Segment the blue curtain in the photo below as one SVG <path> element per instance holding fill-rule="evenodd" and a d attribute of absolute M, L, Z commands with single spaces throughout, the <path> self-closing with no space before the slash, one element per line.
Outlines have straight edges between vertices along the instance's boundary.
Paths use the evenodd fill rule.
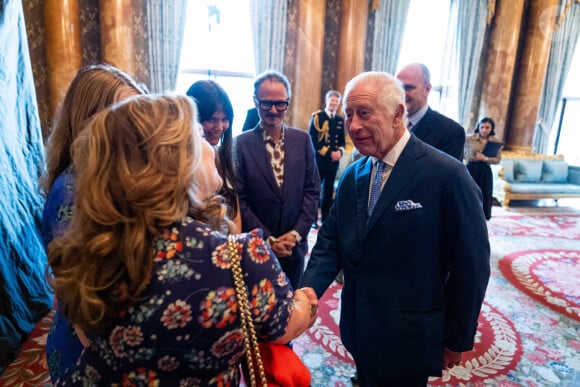
<path fill-rule="evenodd" d="M 381 1 L 375 12 L 375 21 L 373 42 L 372 65 L 372 70 L 377 71 L 384 71 L 392 74 L 396 74 L 402 44 L 410 1 L 406 0 L 393 0 L 389 1 Z"/>
<path fill-rule="evenodd" d="M 284 64 L 286 35 L 288 0 L 250 0 L 250 15 L 252 26 L 256 73 L 260 73 L 267 70 L 272 69 L 280 72 L 284 72 Z"/>
<path fill-rule="evenodd" d="M 467 1 L 451 0 L 451 12 L 457 14 L 457 28 L 455 33 L 454 42 L 456 48 L 454 56 L 458 74 L 457 93 L 458 120 L 461 125 L 465 127 L 470 123 L 470 111 L 475 89 L 487 24 L 488 0 L 473 0 Z"/>
<path fill-rule="evenodd" d="M 187 5 L 187 0 L 145 0 L 145 6 L 147 17 L 147 33 L 149 50 L 150 92 L 158 92 L 172 91 L 175 89 L 179 68 Z"/>
<path fill-rule="evenodd" d="M 38 181 L 44 167 L 44 150 L 22 6 L 22 2 L 18 0 L 0 0 L 0 82 L 2 89 L 0 98 L 0 205 L 0 373 L 17 354 L 23 341 L 41 318 L 47 314 L 52 305 L 52 295 L 44 277 L 47 261 L 43 243 L 38 230 L 42 213 L 43 199 L 38 188 Z"/>

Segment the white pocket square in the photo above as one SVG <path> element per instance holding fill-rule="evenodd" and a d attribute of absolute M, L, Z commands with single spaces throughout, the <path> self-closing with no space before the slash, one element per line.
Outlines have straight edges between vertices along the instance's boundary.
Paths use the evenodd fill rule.
<path fill-rule="evenodd" d="M 422 206 L 420 203 L 416 203 L 411 200 L 406 200 L 402 201 L 398 201 L 395 206 L 395 212 L 422 208 Z"/>

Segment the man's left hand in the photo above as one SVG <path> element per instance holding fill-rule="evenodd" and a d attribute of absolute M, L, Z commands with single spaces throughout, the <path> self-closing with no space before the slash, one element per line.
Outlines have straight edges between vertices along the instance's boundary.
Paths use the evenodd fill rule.
<path fill-rule="evenodd" d="M 446 348 L 444 348 L 443 355 L 443 361 L 442 368 L 443 370 L 452 368 L 455 366 L 460 364 L 462 359 L 462 353 L 460 352 L 455 352 L 451 351 Z"/>

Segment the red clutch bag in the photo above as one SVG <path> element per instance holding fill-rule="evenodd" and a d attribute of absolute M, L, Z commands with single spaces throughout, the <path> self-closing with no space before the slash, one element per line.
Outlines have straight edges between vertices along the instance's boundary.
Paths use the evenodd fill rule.
<path fill-rule="evenodd" d="M 259 343 L 259 349 L 268 386 L 299 387 L 306 387 L 310 386 L 311 378 L 311 373 L 294 351 L 286 345 L 267 343 Z"/>

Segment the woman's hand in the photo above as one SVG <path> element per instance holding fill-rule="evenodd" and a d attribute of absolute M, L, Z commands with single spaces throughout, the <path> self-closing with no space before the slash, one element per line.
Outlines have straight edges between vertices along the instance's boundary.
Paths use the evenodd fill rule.
<path fill-rule="evenodd" d="M 483 154 L 484 153 L 478 152 L 476 154 L 476 160 L 479 161 L 488 161 L 488 157 Z"/>
<path fill-rule="evenodd" d="M 285 344 L 299 336 L 315 322 L 318 300 L 316 299 L 311 301 L 312 294 L 308 296 L 309 292 L 302 289 L 297 289 L 294 293 L 294 309 L 293 309 L 287 326 L 284 335 L 273 342 Z M 312 290 L 315 299 L 317 297 Z"/>

